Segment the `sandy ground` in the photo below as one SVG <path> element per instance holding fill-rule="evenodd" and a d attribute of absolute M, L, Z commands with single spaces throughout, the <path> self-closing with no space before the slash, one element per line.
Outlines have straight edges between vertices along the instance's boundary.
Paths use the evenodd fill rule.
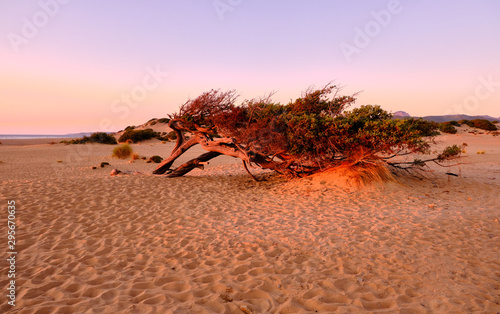
<path fill-rule="evenodd" d="M 2 248 L 0 312 L 27 313 L 337 313 L 377 312 L 398 313 L 496 313 L 500 311 L 500 138 L 486 134 L 474 135 L 461 130 L 460 134 L 439 136 L 440 147 L 448 143 L 468 143 L 467 151 L 461 165 L 435 171 L 423 179 L 399 177 L 397 182 L 378 183 L 358 189 L 332 174 L 286 182 L 279 178 L 253 170 L 268 181 L 253 182 L 236 159 L 222 157 L 216 159 L 203 171 L 197 169 L 186 177 L 173 178 L 139 175 L 109 176 L 112 168 L 150 172 L 156 167 L 141 160 L 131 163 L 110 157 L 113 146 L 94 144 L 83 145 L 7 143 L 0 144 L 0 186 L 2 231 L 7 224 L 7 200 L 15 200 L 17 225 L 16 304 L 14 308 L 7 304 L 7 252 Z M 132 146 L 140 156 L 168 155 L 174 144 L 151 143 Z M 3 231 L 0 242 L 5 249 L 8 236 Z M 105 160 L 112 165 L 91 170 Z M 460 177 L 448 176 L 445 172 L 457 173 Z M 196 156 L 200 149 L 186 155 Z"/>

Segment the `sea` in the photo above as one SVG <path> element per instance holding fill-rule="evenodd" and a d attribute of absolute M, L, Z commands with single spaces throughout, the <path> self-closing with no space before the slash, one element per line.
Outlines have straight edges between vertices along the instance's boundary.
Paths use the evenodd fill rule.
<path fill-rule="evenodd" d="M 0 139 L 35 139 L 56 138 L 79 138 L 84 136 L 88 136 L 92 133 L 74 133 L 76 134 L 55 135 L 47 135 L 35 134 L 31 135 L 23 134 L 0 134 Z"/>

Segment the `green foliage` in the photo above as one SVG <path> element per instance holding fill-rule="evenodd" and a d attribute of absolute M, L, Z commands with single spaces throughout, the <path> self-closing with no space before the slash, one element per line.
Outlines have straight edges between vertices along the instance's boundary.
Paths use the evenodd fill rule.
<path fill-rule="evenodd" d="M 117 144 L 115 137 L 109 134 L 102 132 L 98 132 L 91 134 L 91 136 L 90 137 L 84 136 L 83 138 L 75 139 L 68 141 L 63 140 L 61 143 L 72 144 L 80 144 L 93 143 L 110 144 L 112 145 Z"/>
<path fill-rule="evenodd" d="M 442 131 L 444 133 L 455 134 L 457 133 L 457 129 L 450 123 L 446 122 L 445 123 L 441 123 L 439 126 L 440 131 Z"/>
<path fill-rule="evenodd" d="M 439 157 L 437 157 L 439 161 L 443 161 L 451 159 L 460 155 L 463 149 L 462 147 L 455 145 L 451 146 L 449 146 L 444 149 L 442 153 L 437 156 Z"/>
<path fill-rule="evenodd" d="M 495 131 L 498 129 L 497 128 L 493 123 L 488 120 L 484 119 L 475 119 L 473 120 L 467 121 L 467 123 L 466 123 L 468 126 L 477 128 L 489 131 Z"/>
<path fill-rule="evenodd" d="M 151 129 L 139 130 L 134 130 L 130 129 L 125 131 L 119 139 L 118 141 L 121 142 L 125 142 L 130 139 L 133 143 L 141 142 L 139 141 L 147 140 L 152 138 L 156 138 L 159 134 Z"/>
<path fill-rule="evenodd" d="M 133 153 L 133 149 L 127 144 L 124 144 L 114 148 L 112 156 L 115 157 L 122 159 L 126 159 L 128 157 Z"/>
<path fill-rule="evenodd" d="M 460 127 L 461 125 L 460 123 L 454 120 L 447 122 L 453 126 Z"/>

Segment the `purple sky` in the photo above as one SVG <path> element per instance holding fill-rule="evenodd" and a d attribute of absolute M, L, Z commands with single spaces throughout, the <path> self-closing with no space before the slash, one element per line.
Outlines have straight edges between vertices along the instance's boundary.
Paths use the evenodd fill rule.
<path fill-rule="evenodd" d="M 343 88 L 345 95 L 361 91 L 356 105 L 377 104 L 390 111 L 404 110 L 413 115 L 439 115 L 459 113 L 474 115 L 488 114 L 500 118 L 500 1 L 427 1 L 423 0 L 379 1 L 266 1 L 262 0 L 96 1 L 41 0 L 37 1 L 0 1 L 0 134 L 58 134 L 87 131 L 115 131 L 175 112 L 180 104 L 210 89 L 237 89 L 241 101 L 275 92 L 274 99 L 283 103 L 300 96 L 302 91 L 311 86 L 321 87 L 332 80 Z"/>

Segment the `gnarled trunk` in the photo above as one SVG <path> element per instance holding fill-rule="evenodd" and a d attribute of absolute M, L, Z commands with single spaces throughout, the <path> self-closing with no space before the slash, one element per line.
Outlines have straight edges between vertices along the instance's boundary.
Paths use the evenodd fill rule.
<path fill-rule="evenodd" d="M 310 173 L 312 169 L 304 169 L 299 171 L 292 160 L 284 161 L 278 161 L 254 151 L 248 149 L 239 144 L 232 138 L 212 138 L 209 134 L 210 130 L 195 125 L 194 127 L 179 119 L 174 119 L 169 122 L 169 127 L 173 129 L 177 135 L 177 142 L 169 157 L 163 160 L 153 172 L 153 174 L 165 174 L 169 177 L 178 177 L 183 175 L 195 168 L 203 168 L 203 164 L 211 159 L 221 155 L 225 155 L 241 159 L 247 172 L 255 179 L 257 179 L 248 171 L 247 164 L 254 164 L 262 168 L 273 170 L 280 173 L 292 172 L 297 173 L 303 172 Z M 208 152 L 183 164 L 175 169 L 171 169 L 173 162 L 189 149 L 199 143 Z M 192 132 L 193 136 L 188 139 L 185 137 L 184 132 Z"/>

